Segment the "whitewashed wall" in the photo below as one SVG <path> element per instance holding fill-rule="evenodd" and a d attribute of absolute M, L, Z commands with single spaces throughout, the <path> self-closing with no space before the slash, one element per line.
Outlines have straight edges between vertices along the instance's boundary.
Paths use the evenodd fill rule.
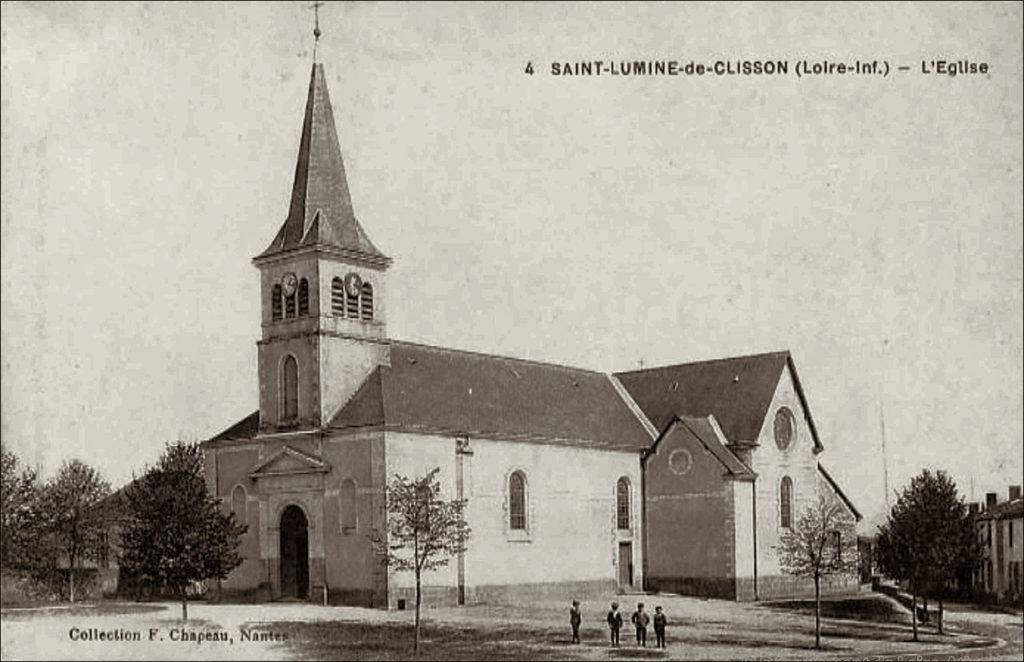
<path fill-rule="evenodd" d="M 795 523 L 801 511 L 816 502 L 818 481 L 817 458 L 814 453 L 813 436 L 788 365 L 780 379 L 757 440 L 759 445 L 752 453 L 752 468 L 757 474 L 757 517 L 758 573 L 761 577 L 781 574 L 776 550 L 781 532 L 780 519 L 780 486 L 783 476 L 789 476 L 793 483 L 793 518 Z M 786 451 L 779 450 L 774 437 L 774 423 L 776 411 L 783 406 L 788 407 L 794 414 L 794 436 Z"/>
<path fill-rule="evenodd" d="M 464 495 L 469 501 L 467 518 L 473 532 L 465 559 L 466 588 L 521 584 L 604 581 L 616 582 L 618 541 L 634 540 L 633 557 L 635 585 L 641 586 L 640 469 L 638 453 L 600 451 L 559 445 L 471 439 L 472 455 L 464 457 Z M 387 474 L 419 475 L 436 466 L 441 468 L 440 479 L 446 496 L 456 495 L 456 448 L 455 438 L 401 433 L 386 433 Z M 528 519 L 526 535 L 508 531 L 507 496 L 508 476 L 517 469 L 527 476 Z M 621 476 L 629 478 L 631 489 L 631 531 L 615 530 L 616 483 Z M 457 586 L 456 566 L 454 560 L 449 567 L 424 578 L 424 585 Z M 408 588 L 414 582 L 410 572 L 389 575 L 389 588 Z"/>

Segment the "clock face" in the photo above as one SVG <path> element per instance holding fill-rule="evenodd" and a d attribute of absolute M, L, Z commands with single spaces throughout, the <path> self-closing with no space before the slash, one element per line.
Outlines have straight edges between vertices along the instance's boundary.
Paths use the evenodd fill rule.
<path fill-rule="evenodd" d="M 362 286 L 362 281 L 360 277 L 357 273 L 351 272 L 346 275 L 344 281 L 347 294 L 352 297 L 356 297 L 360 294 Z"/>
<path fill-rule="evenodd" d="M 282 284 L 285 295 L 289 296 L 296 290 L 297 279 L 294 273 L 286 273 L 282 279 Z"/>

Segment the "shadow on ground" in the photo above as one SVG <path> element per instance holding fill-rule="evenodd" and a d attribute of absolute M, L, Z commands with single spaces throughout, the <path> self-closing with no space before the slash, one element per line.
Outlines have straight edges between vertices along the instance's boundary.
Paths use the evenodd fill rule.
<path fill-rule="evenodd" d="M 898 603 L 886 597 L 872 596 L 843 599 L 823 600 L 821 604 L 821 616 L 825 618 L 867 621 L 878 623 L 887 623 L 910 624 L 910 615 Z M 763 607 L 776 610 L 814 616 L 815 604 L 813 600 L 788 600 L 760 603 Z"/>
<path fill-rule="evenodd" d="M 388 660 L 407 659 L 412 656 L 413 626 L 408 624 L 380 623 L 369 627 L 365 624 L 344 622 L 282 622 L 271 625 L 257 625 L 254 629 L 286 635 L 287 639 L 283 644 L 291 658 L 307 660 L 321 659 L 344 660 Z M 421 630 L 419 660 L 514 660 L 552 658 L 565 659 L 573 657 L 575 653 L 590 646 L 575 647 L 565 642 L 565 637 L 548 630 L 532 628 L 470 628 L 440 627 L 425 623 Z"/>
<path fill-rule="evenodd" d="M 3 620 L 29 620 L 56 613 L 73 617 L 111 616 L 165 611 L 164 606 L 154 605 L 146 605 L 134 603 L 99 602 L 92 604 L 53 604 L 43 607 L 28 609 L 13 608 L 0 610 Z"/>

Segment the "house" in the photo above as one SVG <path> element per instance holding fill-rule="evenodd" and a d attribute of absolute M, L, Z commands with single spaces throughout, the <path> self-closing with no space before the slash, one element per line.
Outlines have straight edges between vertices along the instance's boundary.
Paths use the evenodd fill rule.
<path fill-rule="evenodd" d="M 1024 558 L 1024 503 L 1020 485 L 1009 486 L 1008 501 L 998 502 L 998 493 L 987 493 L 984 508 L 972 503 L 971 511 L 975 516 L 975 525 L 984 549 L 982 567 L 975 573 L 975 591 L 999 600 L 1019 601 L 1024 594 L 1022 587 L 1022 562 Z"/>

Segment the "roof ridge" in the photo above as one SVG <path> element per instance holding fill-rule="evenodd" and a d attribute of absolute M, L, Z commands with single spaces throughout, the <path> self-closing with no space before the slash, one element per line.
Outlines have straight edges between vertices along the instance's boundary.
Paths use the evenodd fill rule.
<path fill-rule="evenodd" d="M 611 373 L 585 368 L 576 367 L 563 364 L 527 359 L 505 355 L 493 354 L 471 350 L 447 347 L 409 341 L 391 339 L 391 345 L 405 345 L 438 351 L 443 351 L 487 358 L 504 360 L 509 361 L 545 367 L 550 367 L 602 376 L 610 376 Z"/>
<path fill-rule="evenodd" d="M 620 375 L 635 374 L 682 367 L 686 366 L 701 365 L 746 359 L 768 357 L 792 357 L 792 352 L 787 349 L 734 356 L 722 357 L 710 359 L 676 363 L 642 368 L 637 370 L 619 371 L 611 374 Z"/>

